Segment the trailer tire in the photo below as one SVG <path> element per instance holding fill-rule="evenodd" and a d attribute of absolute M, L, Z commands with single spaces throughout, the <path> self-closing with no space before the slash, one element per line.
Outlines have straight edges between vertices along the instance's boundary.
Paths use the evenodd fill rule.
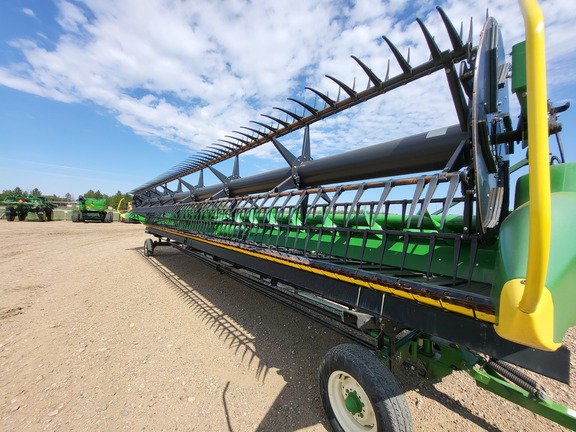
<path fill-rule="evenodd" d="M 112 212 L 107 212 L 109 213 L 106 213 L 104 220 L 105 223 L 111 223 L 113 222 L 113 218 L 114 216 Z"/>
<path fill-rule="evenodd" d="M 13 206 L 7 206 L 5 210 L 5 214 L 7 221 L 13 221 L 15 220 L 16 212 Z"/>
<path fill-rule="evenodd" d="M 74 223 L 80 222 L 80 212 L 77 210 L 73 210 L 72 212 L 71 219 Z"/>
<path fill-rule="evenodd" d="M 319 368 L 319 381 L 321 398 L 328 419 L 334 431 L 343 432 L 368 431 L 380 431 L 407 432 L 412 430 L 412 421 L 410 412 L 403 392 L 393 375 L 371 351 L 358 345 L 352 344 L 343 344 L 333 348 L 326 354 Z"/>
<path fill-rule="evenodd" d="M 147 257 L 153 256 L 154 252 L 154 246 L 153 241 L 149 238 L 145 240 L 144 245 L 144 255 Z"/>
<path fill-rule="evenodd" d="M 19 212 L 18 215 L 18 220 L 20 221 L 24 221 L 26 218 L 27 214 L 23 212 Z"/>
<path fill-rule="evenodd" d="M 46 208 L 45 213 L 47 222 L 48 221 L 52 221 L 53 219 L 53 209 L 49 208 Z"/>

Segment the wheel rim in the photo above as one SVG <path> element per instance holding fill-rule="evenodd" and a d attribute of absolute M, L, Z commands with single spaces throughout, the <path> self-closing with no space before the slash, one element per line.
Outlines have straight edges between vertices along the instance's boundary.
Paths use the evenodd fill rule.
<path fill-rule="evenodd" d="M 349 374 L 343 371 L 334 371 L 330 376 L 328 380 L 328 393 L 332 409 L 336 418 L 344 430 L 349 431 L 376 431 L 377 427 L 375 413 L 372 405 L 366 393 L 360 384 Z"/>

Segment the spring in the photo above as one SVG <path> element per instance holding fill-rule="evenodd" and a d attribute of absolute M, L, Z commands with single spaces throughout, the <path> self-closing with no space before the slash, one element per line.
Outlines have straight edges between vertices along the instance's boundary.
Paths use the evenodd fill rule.
<path fill-rule="evenodd" d="M 488 366 L 514 384 L 527 391 L 532 395 L 541 399 L 546 399 L 546 394 L 544 390 L 536 381 L 514 368 L 510 365 L 500 360 L 492 359 L 486 365 Z"/>

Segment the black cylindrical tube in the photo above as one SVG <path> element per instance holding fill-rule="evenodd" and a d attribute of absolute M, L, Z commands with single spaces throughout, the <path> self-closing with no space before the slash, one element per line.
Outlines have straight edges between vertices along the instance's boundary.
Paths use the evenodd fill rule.
<path fill-rule="evenodd" d="M 444 168 L 462 140 L 467 138 L 467 134 L 462 132 L 459 125 L 448 127 L 359 149 L 340 154 L 306 162 L 297 169 L 300 177 L 300 185 L 304 187 L 377 178 L 439 170 Z"/>
<path fill-rule="evenodd" d="M 306 161 L 296 168 L 300 187 L 308 187 L 409 174 L 438 170 L 444 168 L 456 150 L 461 141 L 467 139 L 467 134 L 461 131 L 459 124 L 359 149 L 315 160 Z M 270 191 L 294 174 L 290 166 L 242 178 L 232 180 L 226 185 L 218 184 L 196 188 L 192 193 L 178 193 L 177 196 L 169 197 L 177 202 L 191 195 L 197 200 L 207 199 L 226 187 L 229 197 Z"/>

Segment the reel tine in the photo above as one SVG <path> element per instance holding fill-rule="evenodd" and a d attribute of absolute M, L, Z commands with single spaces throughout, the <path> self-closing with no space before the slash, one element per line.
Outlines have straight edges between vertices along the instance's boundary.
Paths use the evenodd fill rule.
<path fill-rule="evenodd" d="M 449 67 L 447 65 L 445 69 L 450 91 L 460 126 L 462 131 L 466 131 L 468 127 L 469 108 L 465 98 L 463 89 L 458 75 L 454 63 L 451 63 Z"/>
<path fill-rule="evenodd" d="M 237 140 L 243 144 L 249 144 L 249 141 L 233 136 L 229 135 L 225 135 L 225 137 L 226 137 Z M 241 145 L 236 145 L 237 147 L 241 147 Z"/>
<path fill-rule="evenodd" d="M 241 128 L 249 130 L 263 137 L 267 136 L 269 134 L 262 132 L 262 131 L 247 127 L 243 126 L 241 126 Z"/>
<path fill-rule="evenodd" d="M 283 112 L 291 117 L 297 121 L 301 121 L 302 120 L 302 116 L 288 110 L 278 107 L 274 107 L 272 108 Z"/>
<path fill-rule="evenodd" d="M 214 159 L 220 156 L 220 154 L 214 151 L 209 151 L 207 147 L 200 152 L 206 155 L 210 158 L 210 160 Z"/>
<path fill-rule="evenodd" d="M 252 141 L 254 141 L 254 137 L 252 135 L 244 133 L 240 131 L 233 130 L 233 131 L 231 132 L 236 133 L 250 139 Z"/>
<path fill-rule="evenodd" d="M 376 222 L 378 214 L 379 214 L 384 203 L 392 188 L 392 183 L 389 179 L 385 184 L 384 188 L 376 208 L 374 214 L 374 219 L 373 223 Z"/>
<path fill-rule="evenodd" d="M 454 50 L 459 50 L 463 48 L 463 43 L 460 37 L 454 27 L 452 23 L 444 11 L 440 6 L 437 6 L 437 9 L 441 17 L 447 31 Z"/>
<path fill-rule="evenodd" d="M 306 218 L 305 221 L 309 216 L 310 212 L 315 208 L 319 200 L 323 197 L 324 193 L 323 188 L 321 187 L 319 188 L 318 189 L 316 195 L 313 201 L 308 208 L 308 210 L 306 214 Z"/>
<path fill-rule="evenodd" d="M 315 114 L 319 111 L 315 108 L 309 105 L 304 102 L 298 100 L 294 98 L 288 98 L 288 100 L 290 100 L 300 105 L 305 109 L 309 111 L 310 113 Z"/>
<path fill-rule="evenodd" d="M 231 146 L 218 143 L 212 143 L 209 148 L 214 148 L 219 147 L 217 148 L 223 149 L 229 154 L 231 153 L 240 147 L 242 147 L 239 145 Z M 235 137 L 230 137 L 233 138 Z"/>
<path fill-rule="evenodd" d="M 304 87 L 307 89 L 311 91 L 317 95 L 319 97 L 326 103 L 330 106 L 333 107 L 336 103 L 337 102 L 331 99 L 326 95 L 315 89 L 310 87 Z"/>
<path fill-rule="evenodd" d="M 387 69 L 384 81 L 388 81 L 389 77 L 390 67 L 390 59 L 388 59 L 387 64 Z"/>
<path fill-rule="evenodd" d="M 291 200 L 294 191 L 290 191 L 286 197 L 286 198 L 278 212 L 278 214 L 282 216 L 284 215 L 284 211 L 287 205 L 287 203 Z"/>
<path fill-rule="evenodd" d="M 297 216 L 299 213 L 301 218 L 304 217 L 307 212 L 308 208 L 308 191 L 304 190 L 301 195 L 293 211 Z M 301 220 L 301 223 L 304 224 L 305 220 Z M 296 236 L 295 241 L 297 238 Z"/>
<path fill-rule="evenodd" d="M 205 164 L 211 161 L 211 158 L 207 157 L 200 153 L 196 154 L 197 162 L 201 164 Z"/>
<path fill-rule="evenodd" d="M 408 62 L 402 55 L 397 48 L 386 36 L 382 36 L 382 37 L 386 42 L 390 48 L 394 56 L 398 62 L 401 68 L 405 75 L 409 75 L 411 73 L 412 69 Z"/>
<path fill-rule="evenodd" d="M 350 206 L 350 210 L 347 215 L 346 217 L 345 224 L 343 225 L 347 226 L 351 218 L 353 212 L 365 190 L 367 184 L 363 183 L 359 186 L 359 187 L 355 196 Z M 358 221 L 356 221 L 357 225 Z"/>
<path fill-rule="evenodd" d="M 357 94 L 357 92 L 345 84 L 341 81 L 329 75 L 324 75 L 328 78 L 333 81 L 343 90 L 351 97 L 355 97 Z"/>
<path fill-rule="evenodd" d="M 415 192 L 410 208 L 409 215 L 407 221 L 406 228 L 410 228 L 411 222 L 416 208 L 421 195 L 425 186 L 425 179 L 424 177 L 420 177 L 417 182 L 417 184 Z"/>
<path fill-rule="evenodd" d="M 422 31 L 429 49 L 431 53 L 431 58 L 434 60 L 441 60 L 441 52 L 439 48 L 434 39 L 427 28 L 419 18 L 415 18 L 420 27 Z"/>
<path fill-rule="evenodd" d="M 281 125 L 285 127 L 288 127 L 290 124 L 280 119 L 269 115 L 263 114 L 260 115 L 264 117 L 265 117 L 277 122 L 280 126 Z"/>
<path fill-rule="evenodd" d="M 274 209 L 274 207 L 280 198 L 280 194 L 276 194 L 276 195 L 273 199 L 273 200 L 265 214 L 265 216 L 264 216 L 266 220 L 269 220 L 270 217 L 272 212 Z"/>
<path fill-rule="evenodd" d="M 264 128 L 269 130 L 272 132 L 276 132 L 278 129 L 264 123 L 252 120 L 250 120 L 250 122 L 258 125 L 264 127 Z"/>
<path fill-rule="evenodd" d="M 439 230 L 443 230 L 446 218 L 456 192 L 459 182 L 459 178 L 457 175 L 453 175 L 450 179 L 449 187 L 445 202 L 444 207 L 442 214 Z"/>
<path fill-rule="evenodd" d="M 323 218 L 323 224 L 325 224 L 326 220 L 331 212 L 335 205 L 337 200 L 341 194 L 342 192 L 342 186 L 338 186 L 327 208 Z"/>
<path fill-rule="evenodd" d="M 425 199 L 422 205 L 420 217 L 416 228 L 420 228 L 424 218 L 426 212 L 432 198 L 436 190 L 438 183 L 438 176 L 436 175 L 431 178 L 431 179 L 428 185 L 428 189 L 426 194 Z"/>
<path fill-rule="evenodd" d="M 205 151 L 206 150 L 210 150 L 209 151 L 214 154 L 215 153 L 219 155 L 227 154 L 228 152 L 220 148 L 214 147 L 214 144 L 209 145 L 211 146 L 206 147 Z"/>

